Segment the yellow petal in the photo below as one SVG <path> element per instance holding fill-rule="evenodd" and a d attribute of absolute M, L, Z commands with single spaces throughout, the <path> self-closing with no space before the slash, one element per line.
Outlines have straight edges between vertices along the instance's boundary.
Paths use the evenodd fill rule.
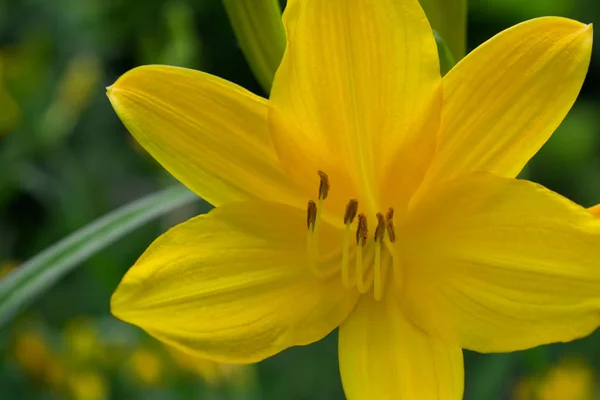
<path fill-rule="evenodd" d="M 595 215 L 600 217 L 600 204 L 589 208 L 588 210 L 594 214 Z"/>
<path fill-rule="evenodd" d="M 113 314 L 123 320 L 139 326 L 160 340 L 197 356 L 225 363 L 243 363 L 259 361 L 291 346 L 308 344 L 324 337 L 341 323 L 354 306 L 356 295 L 351 291 L 344 289 L 338 276 L 325 280 L 320 280 L 311 275 L 304 252 L 306 244 L 306 217 L 304 212 L 285 205 L 257 201 L 230 203 L 175 227 L 155 241 L 128 272 L 112 297 L 111 306 Z M 324 240 L 337 240 L 341 234 L 322 224 Z"/>
<path fill-rule="evenodd" d="M 588 335 L 600 324 L 600 219 L 567 199 L 534 183 L 484 174 L 477 174 L 469 177 L 456 179 L 427 194 L 426 199 L 415 209 L 410 223 L 404 228 L 407 232 L 403 252 L 406 262 L 402 301 L 412 320 L 434 336 L 468 349 L 483 352 L 501 352 L 518 350 L 548 343 L 568 341 Z"/>
<path fill-rule="evenodd" d="M 592 27 L 565 18 L 547 17 L 527 21 L 502 32 L 477 48 L 452 69 L 443 79 L 444 102 L 438 142 L 438 149 L 428 178 L 437 181 L 449 179 L 464 173 L 485 171 L 508 177 L 515 177 L 528 161 L 546 141 L 561 122 L 573 104 L 580 90 L 589 65 L 592 43 Z"/>
<path fill-rule="evenodd" d="M 284 23 L 287 35 L 286 51 L 273 83 L 269 116 L 275 146 L 284 167 L 295 180 L 314 192 L 318 184 L 317 170 L 326 171 L 336 186 L 328 202 L 334 202 L 339 194 L 341 207 L 345 206 L 349 197 L 357 197 L 362 205 L 376 208 L 382 179 L 392 158 L 403 159 L 398 153 L 402 151 L 418 155 L 421 167 L 405 167 L 402 175 L 396 174 L 397 187 L 405 187 L 404 180 L 412 182 L 415 174 L 420 181 L 423 166 L 431 155 L 439 118 L 441 95 L 441 81 L 435 41 L 425 16 L 416 0 L 397 1 L 393 0 L 290 0 L 284 13 Z"/>
<path fill-rule="evenodd" d="M 282 172 L 272 145 L 268 129 L 266 101 L 236 85 L 211 75 L 188 69 L 164 66 L 144 66 L 132 70 L 123 75 L 108 91 L 109 99 L 124 124 L 140 144 L 175 177 L 204 199 L 217 206 L 228 202 L 255 199 L 263 199 L 297 204 L 294 189 Z"/>
<path fill-rule="evenodd" d="M 381 301 L 375 301 L 368 295 L 357 306 L 355 310 L 339 329 L 339 350 L 340 368 L 344 389 L 348 400 L 407 400 L 411 399 L 428 400 L 462 400 L 464 376 L 464 370 L 461 349 L 455 346 L 449 346 L 431 337 L 408 321 L 392 296 L 387 296 Z"/>

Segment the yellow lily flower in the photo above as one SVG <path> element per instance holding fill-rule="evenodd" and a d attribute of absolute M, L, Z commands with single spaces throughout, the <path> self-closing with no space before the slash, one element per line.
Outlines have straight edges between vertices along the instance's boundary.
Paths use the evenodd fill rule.
<path fill-rule="evenodd" d="M 311 344 L 339 327 L 340 371 L 348 399 L 459 399 L 463 392 L 462 348 L 483 352 L 504 352 L 583 337 L 600 324 L 600 217 L 533 182 L 513 179 L 559 125 L 577 97 L 588 68 L 592 42 L 592 26 L 561 18 L 540 18 L 511 27 L 477 48 L 441 79 L 435 40 L 418 0 L 289 0 L 284 16 L 288 44 L 267 101 L 238 86 L 202 72 L 164 66 L 144 66 L 128 72 L 107 90 L 110 101 L 129 131 L 174 176 L 217 208 L 175 227 L 155 241 L 128 272 L 111 299 L 112 312 L 120 319 L 137 325 L 164 342 L 192 354 L 224 363 L 254 363 L 292 346 Z"/>

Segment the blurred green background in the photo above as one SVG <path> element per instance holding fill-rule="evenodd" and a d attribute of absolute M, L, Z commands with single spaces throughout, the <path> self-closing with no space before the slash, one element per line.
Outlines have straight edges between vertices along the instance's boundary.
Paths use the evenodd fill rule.
<path fill-rule="evenodd" d="M 128 69 L 141 64 L 160 63 L 190 67 L 213 73 L 264 95 L 246 63 L 219 0 L 0 0 L 0 276 L 66 235 L 115 208 L 174 182 L 129 136 L 110 106 L 103 89 Z M 5 399 L 256 399 L 344 399 L 337 366 L 336 332 L 317 344 L 288 350 L 253 367 L 235 367 L 219 365 L 175 354 L 134 327 L 119 322 L 109 314 L 109 297 L 126 270 L 153 239 L 170 226 L 208 208 L 195 203 L 131 233 L 75 270 L 6 328 L 0 330 L 0 398 Z M 600 370 L 600 332 L 570 344 L 559 344 L 511 354 L 483 355 L 466 352 L 466 399 L 600 399 L 596 385 Z M 524 175 L 586 206 L 600 202 L 600 49 L 596 44 L 590 70 L 580 98 L 558 131 L 525 170 Z M 593 0 L 471 0 L 469 4 L 469 50 L 513 24 L 538 16 L 557 15 L 600 24 L 600 2 Z"/>

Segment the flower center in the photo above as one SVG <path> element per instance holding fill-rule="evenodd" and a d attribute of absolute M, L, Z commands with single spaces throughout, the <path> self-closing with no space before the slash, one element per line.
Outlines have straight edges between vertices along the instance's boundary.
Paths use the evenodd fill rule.
<path fill-rule="evenodd" d="M 335 252 L 329 256 L 321 257 L 319 246 L 319 232 L 323 203 L 327 198 L 330 187 L 328 175 L 318 170 L 320 181 L 318 198 L 317 202 L 309 200 L 307 210 L 307 250 L 309 267 L 314 275 L 320 278 L 328 278 L 336 274 L 341 270 L 341 279 L 344 287 L 349 288 L 355 287 L 362 294 L 367 293 L 372 287 L 374 299 L 378 300 L 382 299 L 386 279 L 390 272 L 390 266 L 398 285 L 400 280 L 399 267 L 394 243 L 396 239 L 394 224 L 394 208 L 389 208 L 385 216 L 381 213 L 376 214 L 377 225 L 371 240 L 369 233 L 367 216 L 359 212 L 359 202 L 355 199 L 349 199 L 343 219 L 345 227 L 342 240 L 341 261 L 339 252 Z M 355 231 L 355 241 L 351 241 L 352 231 Z"/>

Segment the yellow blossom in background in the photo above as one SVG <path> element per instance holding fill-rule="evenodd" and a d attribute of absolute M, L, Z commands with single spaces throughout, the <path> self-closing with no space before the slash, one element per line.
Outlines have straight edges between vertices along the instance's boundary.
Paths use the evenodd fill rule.
<path fill-rule="evenodd" d="M 15 360 L 26 374 L 32 379 L 43 384 L 48 387 L 57 391 L 64 385 L 67 373 L 65 369 L 64 360 L 50 345 L 48 339 L 44 336 L 40 330 L 32 328 L 19 329 L 15 337 L 13 345 L 13 351 Z"/>
<path fill-rule="evenodd" d="M 167 348 L 166 351 L 152 339 L 144 335 L 128 335 L 129 327 L 116 329 L 114 324 L 123 325 L 112 320 L 112 324 L 104 325 L 102 320 L 96 320 L 86 316 L 76 316 L 67 322 L 61 330 L 57 331 L 42 319 L 30 317 L 15 327 L 14 343 L 11 349 L 16 362 L 31 381 L 39 384 L 43 391 L 50 390 L 63 398 L 79 400 L 109 399 L 111 391 L 111 375 L 118 374 L 127 380 L 126 385 L 151 389 L 163 388 L 165 383 L 187 370 L 186 380 L 196 382 L 201 379 L 212 389 L 231 388 L 245 388 L 254 383 L 254 366 L 224 365 L 203 359 L 198 359 L 175 349 Z"/>
<path fill-rule="evenodd" d="M 84 317 L 75 317 L 68 322 L 63 331 L 63 339 L 65 344 L 68 357 L 76 364 L 92 364 L 97 362 L 101 362 L 108 356 L 103 348 L 103 344 L 100 339 L 96 328 L 92 320 Z"/>
<path fill-rule="evenodd" d="M 563 360 L 541 376 L 525 378 L 518 384 L 515 391 L 514 400 L 592 400 L 596 398 L 594 394 L 598 394 L 597 377 L 594 371 L 588 364 L 583 361 L 577 360 Z"/>
<path fill-rule="evenodd" d="M 14 351 L 14 355 L 17 362 L 28 374 L 38 378 L 44 379 L 47 369 L 50 364 L 50 359 L 54 357 L 46 341 L 41 334 L 32 330 L 19 333 L 15 338 L 13 347 Z"/>
<path fill-rule="evenodd" d="M 214 361 L 193 356 L 187 353 L 171 347 L 167 346 L 167 350 L 170 355 L 177 365 L 183 369 L 198 375 L 209 385 L 216 385 L 223 379 L 224 372 L 222 365 Z"/>
<path fill-rule="evenodd" d="M 542 381 L 537 390 L 539 400 L 592 400 L 594 396 L 594 386 L 596 382 L 593 370 L 587 365 L 583 363 L 571 362 L 566 362 L 551 369 Z"/>
<path fill-rule="evenodd" d="M 48 108 L 44 114 L 40 122 L 40 136 L 43 140 L 53 143 L 70 133 L 81 116 L 83 110 L 90 100 L 99 79 L 101 72 L 99 61 L 96 56 L 89 54 L 80 54 L 72 58 L 58 83 L 55 94 Z"/>
<path fill-rule="evenodd" d="M 16 268 L 19 264 L 19 263 L 12 261 L 5 261 L 1 263 L 0 264 L 0 279 L 4 278 L 6 276 Z"/>
<path fill-rule="evenodd" d="M 142 66 L 125 74 L 107 91 L 111 103 L 130 132 L 170 173 L 217 208 L 171 229 L 152 244 L 127 273 L 111 299 L 111 310 L 116 317 L 137 325 L 166 344 L 196 356 L 227 364 L 258 362 L 289 347 L 313 343 L 339 327 L 339 364 L 344 390 L 349 400 L 460 399 L 464 389 L 462 348 L 483 352 L 509 352 L 554 342 L 568 341 L 590 334 L 600 324 L 600 221 L 590 211 L 535 183 L 515 178 L 566 116 L 579 93 L 589 66 L 592 46 L 592 26 L 555 16 L 530 20 L 503 31 L 470 53 L 442 78 L 433 32 L 417 0 L 289 0 L 283 17 L 288 43 L 267 101 L 234 84 L 202 72 L 166 66 Z"/>
<path fill-rule="evenodd" d="M 134 350 L 129 359 L 129 366 L 132 373 L 141 384 L 154 386 L 162 383 L 164 376 L 164 362 L 156 352 L 148 348 L 140 347 Z"/>
<path fill-rule="evenodd" d="M 60 355 L 53 355 L 53 357 L 49 358 L 46 364 L 45 369 L 45 375 L 46 383 L 57 392 L 66 384 L 70 372 L 65 366 L 65 362 L 64 358 Z"/>
<path fill-rule="evenodd" d="M 107 380 L 102 374 L 92 371 L 72 371 L 68 377 L 68 385 L 71 396 L 73 400 L 104 400 L 110 398 L 109 388 Z"/>
<path fill-rule="evenodd" d="M 221 364 L 214 361 L 203 358 L 197 357 L 173 347 L 167 346 L 167 351 L 176 363 L 183 369 L 191 372 L 201 377 L 208 385 L 217 386 L 224 384 L 243 386 L 254 379 L 254 365 L 237 365 Z"/>

